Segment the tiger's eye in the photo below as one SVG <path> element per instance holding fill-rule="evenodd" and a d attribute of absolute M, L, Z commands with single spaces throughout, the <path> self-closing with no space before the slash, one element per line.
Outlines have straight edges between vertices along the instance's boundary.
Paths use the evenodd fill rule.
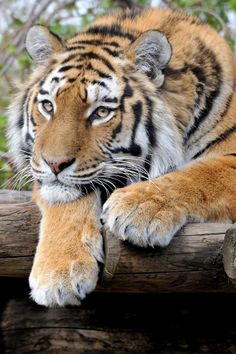
<path fill-rule="evenodd" d="M 45 100 L 43 101 L 42 102 L 42 106 L 45 112 L 49 114 L 52 114 L 53 110 L 53 105 L 49 100 Z"/>
<path fill-rule="evenodd" d="M 108 108 L 104 107 L 100 107 L 95 111 L 95 115 L 100 118 L 105 118 L 109 115 L 110 111 Z"/>

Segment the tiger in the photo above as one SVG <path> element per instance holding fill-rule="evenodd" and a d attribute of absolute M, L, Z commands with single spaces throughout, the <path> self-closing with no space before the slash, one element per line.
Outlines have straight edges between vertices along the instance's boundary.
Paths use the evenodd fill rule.
<path fill-rule="evenodd" d="M 16 168 L 34 177 L 33 198 L 39 207 L 42 215 L 39 239 L 29 279 L 32 299 L 41 305 L 50 306 L 79 305 L 86 296 L 95 289 L 104 257 L 102 230 L 107 229 L 115 237 L 141 247 L 166 247 L 177 231 L 190 220 L 207 221 L 235 221 L 236 215 L 236 66 L 233 54 L 227 43 L 213 28 L 188 14 L 168 9 L 147 8 L 135 10 L 117 11 L 98 18 L 87 27 L 67 40 L 63 40 L 45 26 L 35 25 L 28 30 L 25 42 L 26 48 L 34 63 L 33 73 L 12 100 L 9 117 L 8 130 L 9 150 Z"/>

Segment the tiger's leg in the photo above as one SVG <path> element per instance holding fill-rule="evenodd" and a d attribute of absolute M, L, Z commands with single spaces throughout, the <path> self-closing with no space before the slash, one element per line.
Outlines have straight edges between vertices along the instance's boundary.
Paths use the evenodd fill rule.
<path fill-rule="evenodd" d="M 42 212 L 42 218 L 40 228 L 40 235 L 32 269 L 29 280 L 31 289 L 31 296 L 39 305 L 51 306 L 78 305 L 85 296 L 95 288 L 98 278 L 99 267 L 97 262 L 103 262 L 103 242 L 100 230 L 101 226 L 99 221 L 101 210 L 100 202 L 94 193 L 89 194 L 76 202 L 59 205 L 47 205 L 36 192 L 35 198 Z"/>
<path fill-rule="evenodd" d="M 199 220 L 212 220 L 216 221 L 225 220 L 236 220 L 236 157 L 232 155 L 225 156 L 209 160 L 203 159 L 193 162 L 181 170 L 176 171 L 163 176 L 151 182 L 147 181 L 138 183 L 115 191 L 104 205 L 103 220 L 109 229 L 122 240 L 128 240 L 134 244 L 141 246 L 167 246 L 176 232 L 190 218 L 195 218 Z"/>

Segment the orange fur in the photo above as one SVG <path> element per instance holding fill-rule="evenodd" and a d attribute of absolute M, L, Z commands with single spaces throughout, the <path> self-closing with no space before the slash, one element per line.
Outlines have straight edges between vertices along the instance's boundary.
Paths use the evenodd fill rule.
<path fill-rule="evenodd" d="M 47 50 L 54 48 L 43 64 L 39 66 L 13 106 L 14 116 L 9 130 L 10 146 L 16 162 L 25 162 L 19 152 L 20 142 L 18 125 L 22 124 L 22 111 L 28 124 L 28 135 L 33 141 L 31 166 L 36 170 L 36 178 L 41 179 L 40 171 L 49 160 L 60 167 L 64 162 L 81 181 L 94 173 L 90 181 L 95 183 L 100 166 L 105 163 L 112 170 L 116 157 L 129 156 L 110 178 L 105 177 L 88 193 L 81 197 L 77 188 L 64 192 L 55 184 L 55 191 L 42 192 L 44 184 L 35 188 L 35 198 L 43 214 L 39 242 L 30 279 L 33 298 L 39 303 L 50 306 L 76 303 L 95 287 L 98 275 L 98 261 L 102 261 L 102 242 L 99 218 L 101 214 L 100 191 L 115 187 L 116 179 L 126 174 L 127 179 L 138 178 L 146 171 L 150 180 L 136 183 L 114 191 L 105 204 L 102 218 L 108 228 L 118 237 L 140 246 L 166 246 L 179 228 L 190 219 L 205 220 L 236 220 L 236 66 L 234 57 L 226 42 L 212 29 L 191 16 L 169 10 L 147 9 L 140 12 L 120 12 L 100 18 L 82 32 L 62 43 L 43 27 L 42 34 Z M 104 96 L 107 104 L 117 104 L 106 121 L 96 116 L 97 105 L 104 106 Z M 36 59 L 39 54 L 33 44 L 38 28 L 28 35 L 28 49 Z M 43 111 L 41 101 L 50 99 L 54 112 L 50 115 Z"/>
<path fill-rule="evenodd" d="M 33 289 L 31 296 L 40 304 L 49 306 L 64 305 L 71 304 L 78 305 L 88 292 L 93 290 L 97 282 L 99 269 L 97 262 L 101 262 L 103 257 L 102 250 L 102 242 L 101 227 L 98 219 L 99 211 L 96 198 L 91 194 L 75 202 L 69 204 L 63 205 L 48 206 L 39 196 L 37 188 L 35 186 L 34 197 L 40 207 L 43 217 L 41 222 L 39 242 L 37 248 L 36 255 L 30 276 L 30 284 Z"/>

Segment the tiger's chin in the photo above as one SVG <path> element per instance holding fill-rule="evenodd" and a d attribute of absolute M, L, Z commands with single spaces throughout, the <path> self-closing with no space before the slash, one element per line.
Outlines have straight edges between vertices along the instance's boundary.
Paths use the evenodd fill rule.
<path fill-rule="evenodd" d="M 60 182 L 53 182 L 55 183 L 43 184 L 41 185 L 40 190 L 40 194 L 41 196 L 47 203 L 52 204 L 64 204 L 72 202 L 81 198 L 83 194 L 80 188 L 78 187 L 73 187 L 61 184 Z"/>

